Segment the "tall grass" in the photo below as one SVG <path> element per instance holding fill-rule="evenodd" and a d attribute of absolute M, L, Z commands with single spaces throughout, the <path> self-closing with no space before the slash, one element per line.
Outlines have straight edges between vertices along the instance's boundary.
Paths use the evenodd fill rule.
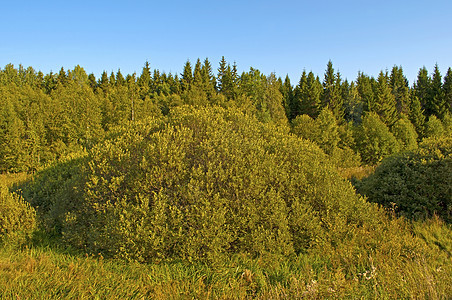
<path fill-rule="evenodd" d="M 244 255 L 236 255 L 215 265 L 195 264 L 177 261 L 158 264 L 145 264 L 104 259 L 101 255 L 93 256 L 82 255 L 51 244 L 26 247 L 20 249 L 4 248 L 0 249 L 0 299 L 225 299 L 290 299 L 303 298 L 310 299 L 343 298 L 386 299 L 447 299 L 452 293 L 452 263 L 447 250 L 452 232 L 448 226 L 437 220 L 411 225 L 402 220 L 392 220 L 388 230 L 399 230 L 404 226 L 412 228 L 411 234 L 407 234 L 404 238 L 413 240 L 408 248 L 400 248 L 400 241 L 391 240 L 391 233 L 385 246 L 368 245 L 368 251 L 358 251 L 371 237 L 363 236 L 349 241 L 334 249 L 322 248 L 284 260 L 276 260 L 264 257 L 252 259 Z M 442 247 L 437 246 L 437 240 L 433 240 L 433 235 L 441 240 Z M 400 233 L 392 236 L 400 238 Z"/>

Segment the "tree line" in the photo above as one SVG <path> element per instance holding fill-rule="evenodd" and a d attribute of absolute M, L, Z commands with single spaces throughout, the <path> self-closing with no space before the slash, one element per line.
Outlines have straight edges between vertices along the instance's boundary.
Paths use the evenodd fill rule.
<path fill-rule="evenodd" d="M 140 75 L 103 72 L 99 79 L 88 73 L 79 65 L 67 71 L 62 68 L 59 72 L 45 74 L 30 67 L 6 65 L 0 72 L 0 172 L 34 171 L 72 153 L 89 149 L 115 127 L 148 118 L 167 115 L 174 107 L 183 105 L 235 107 L 265 123 L 269 122 L 288 127 L 295 134 L 314 141 L 338 162 L 344 164 L 374 164 L 392 153 L 415 148 L 420 140 L 425 137 L 451 134 L 452 84 L 452 68 L 443 77 L 436 64 L 431 76 L 425 67 L 420 69 L 416 82 L 411 87 L 400 66 L 394 66 L 390 72 L 384 70 L 375 78 L 360 72 L 355 81 L 342 80 L 340 72 L 334 70 L 332 62 L 328 62 L 323 80 L 311 72 L 303 71 L 299 82 L 294 86 L 287 75 L 284 80 L 273 73 L 266 75 L 252 67 L 246 72 L 239 74 L 236 64 L 230 64 L 223 56 L 216 71 L 208 59 L 202 61 L 198 59 L 194 66 L 187 60 L 180 75 L 151 70 L 149 62 L 145 63 Z"/>

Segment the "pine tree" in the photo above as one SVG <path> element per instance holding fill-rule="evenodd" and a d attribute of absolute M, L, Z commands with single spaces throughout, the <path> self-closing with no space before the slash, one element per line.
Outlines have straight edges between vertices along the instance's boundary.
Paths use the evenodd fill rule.
<path fill-rule="evenodd" d="M 438 65 L 436 63 L 434 70 L 430 87 L 429 92 L 428 102 L 426 104 L 426 111 L 427 115 L 434 115 L 441 119 L 442 119 L 448 110 L 443 92 L 442 79 L 439 69 Z"/>
<path fill-rule="evenodd" d="M 281 86 L 281 87 L 280 91 L 283 96 L 284 102 L 284 106 L 287 118 L 290 120 L 292 119 L 291 110 L 293 100 L 294 96 L 293 88 L 291 84 L 290 79 L 288 75 L 286 75 L 284 82 Z"/>
<path fill-rule="evenodd" d="M 446 107 L 448 108 L 450 113 L 452 114 L 452 68 L 449 67 L 447 72 L 444 78 L 443 90 L 443 94 L 445 99 Z"/>
<path fill-rule="evenodd" d="M 111 72 L 109 80 L 110 84 L 110 86 L 114 87 L 116 84 L 116 78 L 114 72 Z"/>
<path fill-rule="evenodd" d="M 429 92 L 431 83 L 431 79 L 428 75 L 428 71 L 427 70 L 424 65 L 424 67 L 420 69 L 418 75 L 416 83 L 414 85 L 415 96 L 418 98 L 421 104 L 422 109 L 427 110 L 427 104 L 429 96 Z M 430 116 L 426 110 L 425 112 L 426 116 Z"/>
<path fill-rule="evenodd" d="M 138 79 L 137 82 L 139 89 L 139 95 L 141 99 L 145 99 L 145 97 L 150 95 L 151 93 L 152 80 L 151 73 L 150 65 L 148 61 L 146 61 L 141 74 Z"/>
<path fill-rule="evenodd" d="M 337 121 L 342 121 L 344 114 L 343 105 L 343 101 L 341 93 L 341 81 L 342 81 L 339 71 L 335 75 L 333 66 L 331 60 L 327 63 L 327 68 L 325 72 L 323 86 L 323 96 L 322 105 L 328 107 L 333 113 Z"/>
<path fill-rule="evenodd" d="M 193 79 L 193 85 L 197 86 L 202 88 L 202 73 L 201 71 L 202 67 L 200 59 L 198 58 L 196 63 L 195 65 Z"/>
<path fill-rule="evenodd" d="M 359 72 L 358 74 L 357 81 L 357 88 L 359 97 L 363 107 L 363 111 L 374 111 L 375 107 L 375 97 L 373 89 L 373 87 L 375 80 L 367 75 L 363 73 Z"/>
<path fill-rule="evenodd" d="M 319 113 L 321 108 L 322 86 L 318 77 L 316 77 L 312 71 L 308 75 L 306 81 L 306 88 L 302 92 L 302 101 L 301 105 L 303 113 L 307 114 L 313 118 L 317 117 Z"/>
<path fill-rule="evenodd" d="M 219 64 L 218 72 L 217 76 L 218 82 L 217 88 L 220 93 L 223 92 L 223 86 L 224 76 L 226 75 L 227 67 L 227 63 L 223 55 L 222 58 Z"/>
<path fill-rule="evenodd" d="M 188 91 L 193 82 L 193 74 L 191 64 L 189 60 L 188 59 L 184 66 L 183 72 L 181 75 L 181 85 L 182 91 Z"/>
<path fill-rule="evenodd" d="M 410 111 L 409 116 L 408 114 L 409 119 L 414 126 L 419 137 L 424 137 L 425 115 L 418 97 L 414 94 L 416 94 L 413 90 L 411 97 L 411 102 Z"/>
<path fill-rule="evenodd" d="M 108 92 L 109 88 L 109 79 L 106 71 L 103 71 L 103 72 L 100 79 L 98 83 L 98 86 L 105 95 Z"/>
<path fill-rule="evenodd" d="M 96 91 L 97 87 L 97 81 L 94 74 L 92 73 L 91 72 L 88 76 L 88 84 L 91 88 L 93 91 L 94 92 Z"/>
<path fill-rule="evenodd" d="M 396 102 L 396 107 L 399 114 L 408 114 L 410 106 L 410 95 L 409 86 L 407 78 L 403 75 L 403 71 L 402 67 L 394 66 L 391 71 L 390 80 L 390 86 L 392 90 L 392 94 L 394 95 Z"/>
<path fill-rule="evenodd" d="M 216 79 L 213 73 L 212 66 L 208 58 L 206 58 L 203 63 L 202 70 L 202 75 L 204 84 L 209 85 L 209 90 L 215 90 L 216 88 Z"/>
<path fill-rule="evenodd" d="M 213 97 L 216 96 L 216 79 L 213 73 L 212 68 L 210 62 L 206 57 L 203 64 L 201 69 L 201 73 L 203 88 L 207 95 L 208 99 L 212 100 Z"/>
<path fill-rule="evenodd" d="M 294 94 L 293 101 L 292 101 L 290 109 L 291 113 L 291 118 L 289 119 L 294 119 L 298 116 L 303 114 L 307 114 L 304 111 L 303 106 L 304 98 L 306 93 L 307 87 L 307 74 L 305 70 L 304 69 L 297 86 L 296 86 L 294 90 Z"/>
<path fill-rule="evenodd" d="M 68 80 L 67 75 L 63 67 L 62 67 L 59 72 L 57 78 L 57 83 L 64 85 L 66 84 Z"/>
<path fill-rule="evenodd" d="M 120 70 L 119 68 L 116 74 L 116 85 L 119 86 L 124 86 L 126 82 Z"/>
<path fill-rule="evenodd" d="M 389 127 L 393 125 L 398 118 L 397 113 L 395 99 L 394 95 L 393 95 L 389 86 L 389 81 L 388 74 L 381 71 L 378 78 L 377 83 L 375 87 L 375 107 L 374 111 L 379 115 L 381 120 Z"/>

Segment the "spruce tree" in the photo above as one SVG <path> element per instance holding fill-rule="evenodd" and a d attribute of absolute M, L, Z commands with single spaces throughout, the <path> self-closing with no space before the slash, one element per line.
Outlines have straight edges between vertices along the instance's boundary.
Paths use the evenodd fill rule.
<path fill-rule="evenodd" d="M 306 81 L 306 85 L 305 89 L 302 89 L 302 101 L 301 105 L 303 113 L 307 114 L 313 118 L 317 117 L 320 111 L 321 107 L 322 85 L 318 77 L 317 78 L 311 70 L 307 76 Z"/>
<path fill-rule="evenodd" d="M 116 85 L 119 86 L 124 86 L 125 84 L 126 83 L 124 78 L 120 70 L 119 68 L 116 74 Z"/>
<path fill-rule="evenodd" d="M 223 88 L 224 76 L 226 75 L 227 67 L 227 63 L 224 56 L 222 56 L 222 58 L 219 64 L 218 73 L 217 75 L 218 83 L 217 87 L 219 92 L 223 92 L 224 86 Z"/>
<path fill-rule="evenodd" d="M 441 119 L 443 118 L 447 111 L 446 103 L 443 92 L 442 81 L 442 77 L 440 73 L 438 65 L 436 63 L 434 70 L 430 87 L 429 92 L 428 102 L 426 104 L 426 111 L 427 115 L 434 115 Z"/>
<path fill-rule="evenodd" d="M 389 85 L 389 81 L 388 74 L 381 71 L 378 78 L 377 83 L 375 87 L 375 107 L 374 111 L 379 115 L 381 120 L 389 127 L 393 125 L 398 118 L 397 114 L 395 98 L 391 91 Z"/>
<path fill-rule="evenodd" d="M 137 82 L 139 89 L 139 94 L 141 99 L 145 99 L 145 97 L 150 95 L 151 91 L 152 82 L 150 65 L 148 61 L 146 61 L 141 74 L 137 81 Z"/>
<path fill-rule="evenodd" d="M 427 110 L 427 104 L 429 96 L 429 92 L 431 83 L 431 79 L 428 75 L 428 71 L 427 70 L 424 65 L 424 67 L 420 69 L 418 75 L 416 83 L 414 85 L 415 96 L 420 100 L 421 106 L 425 111 L 426 116 L 429 116 L 429 112 Z"/>
<path fill-rule="evenodd" d="M 284 106 L 287 118 L 290 120 L 292 119 L 291 112 L 291 108 L 294 96 L 293 89 L 293 88 L 291 84 L 290 79 L 288 75 L 286 75 L 284 82 L 281 86 L 281 87 L 280 91 L 283 96 L 284 102 Z"/>
<path fill-rule="evenodd" d="M 182 91 L 188 91 L 193 82 L 193 75 L 191 63 L 188 59 L 184 66 L 183 72 L 181 75 L 181 85 Z"/>
<path fill-rule="evenodd" d="M 409 119 L 414 126 L 419 137 L 423 137 L 424 136 L 425 116 L 420 102 L 418 97 L 417 97 L 415 92 L 412 92 L 411 99 L 410 111 L 409 115 Z"/>
<path fill-rule="evenodd" d="M 407 78 L 403 75 L 403 71 L 402 67 L 394 66 L 391 71 L 390 80 L 390 86 L 392 90 L 392 94 L 394 95 L 396 102 L 396 107 L 399 114 L 408 114 L 410 106 L 410 95 L 409 86 Z"/>
<path fill-rule="evenodd" d="M 193 83 L 194 85 L 202 88 L 203 83 L 202 72 L 201 70 L 202 68 L 201 62 L 199 58 L 198 58 L 196 63 L 195 65 L 193 79 Z"/>
<path fill-rule="evenodd" d="M 374 78 L 372 78 L 365 74 L 361 72 L 358 73 L 357 82 L 357 88 L 359 97 L 363 107 L 363 111 L 374 111 L 375 109 L 375 97 L 373 89 L 373 85 L 375 81 Z"/>
<path fill-rule="evenodd" d="M 449 67 L 447 72 L 444 78 L 443 90 L 444 100 L 446 104 L 446 108 L 448 109 L 451 114 L 452 112 L 452 68 Z"/>
<path fill-rule="evenodd" d="M 58 74 L 57 79 L 57 83 L 64 85 L 66 84 L 68 80 L 67 75 L 63 67 L 62 66 Z"/>
<path fill-rule="evenodd" d="M 333 66 L 331 60 L 327 63 L 327 68 L 325 72 L 323 86 L 323 95 L 322 106 L 330 108 L 334 115 L 337 121 L 341 121 L 344 115 L 343 106 L 343 101 L 341 93 L 341 81 L 342 81 L 339 71 L 335 75 Z"/>
<path fill-rule="evenodd" d="M 295 119 L 296 117 L 300 115 L 305 114 L 303 107 L 303 100 L 307 86 L 307 74 L 305 70 L 304 69 L 297 86 L 294 91 L 294 95 L 293 100 L 291 104 L 290 111 L 291 109 L 291 119 Z"/>
<path fill-rule="evenodd" d="M 88 76 L 88 84 L 91 88 L 93 91 L 94 92 L 96 91 L 97 87 L 97 81 L 94 74 L 92 73 L 91 72 Z"/>
<path fill-rule="evenodd" d="M 98 86 L 100 89 L 104 94 L 108 92 L 109 86 L 109 79 L 106 71 L 103 71 L 102 75 L 101 73 L 101 78 L 99 79 Z"/>
<path fill-rule="evenodd" d="M 211 97 L 214 96 L 216 87 L 216 79 L 213 73 L 212 68 L 210 61 L 206 58 L 203 63 L 201 70 L 202 77 L 202 81 L 204 86 L 204 88 L 209 98 L 213 98 Z"/>
<path fill-rule="evenodd" d="M 111 86 L 114 87 L 116 84 L 116 78 L 114 72 L 111 72 L 109 80 Z"/>

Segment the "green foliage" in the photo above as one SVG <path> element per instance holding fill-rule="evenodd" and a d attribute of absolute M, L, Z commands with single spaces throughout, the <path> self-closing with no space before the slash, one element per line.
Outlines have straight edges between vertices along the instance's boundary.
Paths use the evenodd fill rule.
<path fill-rule="evenodd" d="M 29 238 L 36 227 L 35 211 L 28 203 L 24 201 L 22 197 L 18 194 L 9 192 L 8 188 L 2 184 L 0 184 L 0 245 L 6 243 L 20 245 Z"/>
<path fill-rule="evenodd" d="M 425 137 L 430 138 L 434 137 L 438 138 L 444 136 L 445 132 L 442 122 L 435 115 L 431 115 L 426 123 L 425 136 Z"/>
<path fill-rule="evenodd" d="M 387 73 L 380 72 L 378 79 L 374 87 L 375 91 L 375 100 L 374 105 L 371 111 L 376 112 L 380 118 L 387 126 L 391 127 L 397 119 L 396 100 L 393 94 L 389 85 L 389 78 Z"/>
<path fill-rule="evenodd" d="M 379 162 L 384 158 L 398 151 L 399 149 L 399 144 L 396 139 L 385 124 L 380 120 L 379 116 L 375 113 L 370 112 L 365 115 L 361 125 L 356 128 L 355 135 L 356 146 L 357 150 L 360 154 L 363 161 L 369 164 L 375 164 Z"/>
<path fill-rule="evenodd" d="M 417 143 L 418 135 L 414 126 L 408 119 L 404 114 L 397 122 L 392 126 L 391 131 L 396 139 L 397 139 L 400 145 L 400 151 L 409 151 L 417 149 L 418 145 Z"/>
<path fill-rule="evenodd" d="M 86 160 L 86 153 L 81 152 L 62 159 L 35 174 L 32 180 L 17 185 L 16 189 L 21 190 L 24 198 L 36 209 L 41 226 L 45 230 L 53 234 L 61 234 L 61 230 L 67 214 L 69 214 L 79 206 L 82 198 L 84 178 L 84 171 Z"/>
<path fill-rule="evenodd" d="M 303 141 L 270 124 L 265 125 L 236 111 L 213 108 L 197 110 L 187 107 L 176 108 L 166 119 L 156 119 L 117 131 L 111 138 L 93 148 L 90 158 L 88 175 L 82 204 L 67 216 L 63 234 L 67 240 L 76 245 L 85 245 L 89 251 L 132 260 L 151 261 L 162 259 L 179 259 L 217 261 L 220 257 L 234 253 L 246 253 L 252 256 L 261 255 L 285 256 L 304 251 L 315 244 L 332 242 L 331 230 L 337 233 L 336 240 L 354 224 L 367 222 L 367 206 L 337 173 L 320 149 L 308 141 Z"/>
<path fill-rule="evenodd" d="M 452 292 L 452 265 L 447 254 L 450 247 L 451 227 L 436 219 L 418 222 L 410 226 L 402 220 L 383 221 L 379 230 L 359 229 L 361 234 L 334 249 L 319 247 L 310 252 L 285 260 L 250 259 L 242 255 L 235 255 L 214 265 L 182 262 L 143 264 L 106 259 L 99 255 L 71 255 L 59 248 L 38 247 L 20 250 L 0 249 L 0 298 L 43 299 L 65 298 L 72 299 L 98 298 L 103 299 L 166 299 L 183 298 L 206 299 L 330 299 L 447 299 Z"/>
<path fill-rule="evenodd" d="M 387 207 L 395 206 L 396 211 L 403 215 L 414 218 L 423 218 L 432 216 L 436 214 L 448 222 L 452 221 L 452 179 L 452 137 L 439 139 L 429 139 L 421 144 L 419 150 L 403 154 L 385 159 L 373 174 L 361 181 L 358 185 L 359 192 L 367 196 L 370 201 L 380 203 Z"/>

